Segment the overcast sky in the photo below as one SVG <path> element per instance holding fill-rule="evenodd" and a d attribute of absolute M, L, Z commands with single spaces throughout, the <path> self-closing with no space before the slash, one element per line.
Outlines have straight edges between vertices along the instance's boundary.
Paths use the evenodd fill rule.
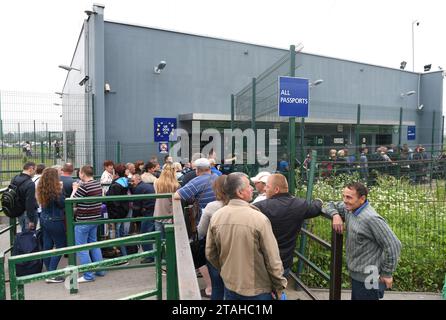
<path fill-rule="evenodd" d="M 432 64 L 432 70 L 438 70 L 439 65 L 446 69 L 446 43 L 444 36 L 446 29 L 446 1 L 432 0 L 415 1 L 411 0 L 311 0 L 276 0 L 262 1 L 226 0 L 222 1 L 202 0 L 157 0 L 102 0 L 97 2 L 105 5 L 105 19 L 241 41 L 289 49 L 290 44 L 303 44 L 305 52 L 397 68 L 403 60 L 408 62 L 406 69 L 412 70 L 412 22 L 419 19 L 420 25 L 415 27 L 415 71 L 422 71 L 425 64 Z M 84 10 L 92 9 L 93 0 L 7 0 L 0 2 L 0 26 L 1 38 L 0 61 L 0 90 L 50 93 L 61 91 L 67 72 L 58 68 L 58 64 L 70 64 L 85 15 Z"/>

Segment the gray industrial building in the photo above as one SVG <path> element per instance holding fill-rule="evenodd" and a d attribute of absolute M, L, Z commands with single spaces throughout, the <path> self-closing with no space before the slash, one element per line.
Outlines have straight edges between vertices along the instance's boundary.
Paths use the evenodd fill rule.
<path fill-rule="evenodd" d="M 63 121 L 65 157 L 79 165 L 94 162 L 99 171 L 105 158 L 124 161 L 146 160 L 152 155 L 158 155 L 158 145 L 154 141 L 153 118 L 177 118 L 178 127 L 190 130 L 193 120 L 200 120 L 201 128 L 229 128 L 231 116 L 231 94 L 235 94 L 251 83 L 253 77 L 257 77 L 286 54 L 288 50 L 246 43 L 104 20 L 104 6 L 94 5 L 92 11 L 86 11 L 88 17 L 84 22 L 63 88 Z M 419 144 L 440 144 L 442 137 L 443 72 L 418 73 L 329 57 L 298 52 L 296 56 L 296 76 L 314 80 L 323 78 L 323 84 L 311 90 L 310 116 L 305 120 L 305 144 L 323 146 L 364 144 L 372 147 L 382 144 L 398 143 Z M 287 124 L 287 119 L 277 117 L 275 111 L 256 120 L 260 122 Z M 355 140 L 354 128 L 357 122 L 357 105 L 361 106 L 361 131 L 359 144 Z M 416 134 L 408 141 L 407 129 L 416 127 Z M 154 70 L 163 60 L 167 63 L 159 74 Z M 288 132 L 281 129 L 280 135 L 285 138 Z"/>

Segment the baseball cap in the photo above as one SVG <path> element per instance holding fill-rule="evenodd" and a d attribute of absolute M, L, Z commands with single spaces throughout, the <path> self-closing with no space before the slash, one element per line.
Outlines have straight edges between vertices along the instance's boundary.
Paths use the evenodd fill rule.
<path fill-rule="evenodd" d="M 208 159 L 204 158 L 200 158 L 196 160 L 195 160 L 194 164 L 196 168 L 210 168 L 210 161 Z"/>
<path fill-rule="evenodd" d="M 262 182 L 266 184 L 267 182 L 268 177 L 272 174 L 271 173 L 264 171 L 263 172 L 259 172 L 256 176 L 251 178 L 251 181 L 254 183 L 258 182 Z"/>

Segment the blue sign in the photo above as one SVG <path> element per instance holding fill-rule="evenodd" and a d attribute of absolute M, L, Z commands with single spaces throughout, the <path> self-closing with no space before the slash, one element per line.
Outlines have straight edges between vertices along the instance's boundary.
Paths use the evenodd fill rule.
<path fill-rule="evenodd" d="M 172 140 L 171 137 L 172 132 L 177 128 L 177 119 L 175 118 L 154 118 L 154 141 L 157 142 L 163 142 Z"/>
<path fill-rule="evenodd" d="M 416 140 L 416 126 L 408 126 L 407 131 L 407 140 Z"/>
<path fill-rule="evenodd" d="M 278 100 L 279 112 L 279 116 L 307 117 L 308 117 L 309 95 L 309 83 L 308 79 L 299 78 L 291 77 L 279 77 Z"/>

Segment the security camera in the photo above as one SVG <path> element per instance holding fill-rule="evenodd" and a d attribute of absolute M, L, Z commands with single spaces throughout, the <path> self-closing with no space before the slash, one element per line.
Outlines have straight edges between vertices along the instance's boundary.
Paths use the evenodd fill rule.
<path fill-rule="evenodd" d="M 109 83 L 105 83 L 105 86 L 104 91 L 108 93 L 111 91 L 111 88 Z"/>
<path fill-rule="evenodd" d="M 82 86 L 89 80 L 89 76 L 85 76 L 79 83 L 80 86 Z"/>
<path fill-rule="evenodd" d="M 166 62 L 164 61 L 160 61 L 160 62 L 157 67 L 156 65 L 154 68 L 154 73 L 160 74 L 161 70 L 165 68 L 166 64 Z"/>
<path fill-rule="evenodd" d="M 97 14 L 98 13 L 90 10 L 85 10 L 84 12 L 89 16 L 93 14 Z"/>
<path fill-rule="evenodd" d="M 424 106 L 422 103 L 419 107 L 418 105 L 418 109 L 417 107 L 418 111 L 422 111 L 424 107 Z"/>
<path fill-rule="evenodd" d="M 418 27 L 420 23 L 420 22 L 415 23 L 417 24 Z"/>

